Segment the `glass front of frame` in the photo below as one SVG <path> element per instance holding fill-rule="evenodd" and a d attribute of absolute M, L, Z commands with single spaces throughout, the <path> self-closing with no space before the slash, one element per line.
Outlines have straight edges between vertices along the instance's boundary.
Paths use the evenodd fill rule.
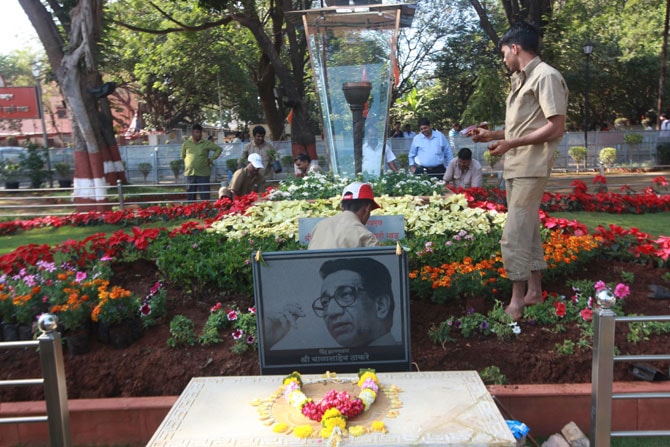
<path fill-rule="evenodd" d="M 361 159 L 358 171 L 369 177 L 378 177 L 382 168 L 391 77 L 390 64 L 391 41 L 394 34 L 393 30 L 367 30 L 328 28 L 320 27 L 319 32 L 310 36 L 310 47 L 326 136 L 326 148 L 331 170 L 338 175 L 352 177 L 357 173 L 355 144 L 357 134 L 362 138 Z M 347 88 L 358 97 L 353 104 L 344 96 Z"/>

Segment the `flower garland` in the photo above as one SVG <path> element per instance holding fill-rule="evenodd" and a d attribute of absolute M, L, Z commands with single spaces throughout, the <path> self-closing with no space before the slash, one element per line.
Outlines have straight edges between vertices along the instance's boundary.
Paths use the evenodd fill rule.
<path fill-rule="evenodd" d="M 300 373 L 294 371 L 283 380 L 284 390 L 284 397 L 289 404 L 300 411 L 304 416 L 321 424 L 323 428 L 320 433 L 321 437 L 328 438 L 332 435 L 345 430 L 348 419 L 354 418 L 370 408 L 376 399 L 379 388 L 379 381 L 373 369 L 361 369 L 358 374 L 359 379 L 357 383 L 361 390 L 358 396 L 354 398 L 345 391 L 339 392 L 335 390 L 329 390 L 322 399 L 316 402 L 306 396 L 302 390 L 303 383 Z M 309 437 L 312 433 L 312 427 L 308 426 L 297 427 L 294 431 L 295 435 L 302 438 Z M 373 424 L 373 430 L 384 432 L 385 428 L 382 423 Z"/>

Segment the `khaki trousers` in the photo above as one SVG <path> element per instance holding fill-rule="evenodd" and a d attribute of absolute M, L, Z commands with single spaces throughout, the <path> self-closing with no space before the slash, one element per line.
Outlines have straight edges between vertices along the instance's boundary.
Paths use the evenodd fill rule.
<path fill-rule="evenodd" d="M 534 177 L 532 178 L 520 178 L 506 179 L 506 193 L 508 205 L 508 212 L 501 241 L 501 252 L 506 273 L 509 279 L 513 281 L 524 281 L 530 278 L 531 271 L 544 270 L 547 266 L 544 255 L 540 230 L 539 209 L 548 177 Z"/>

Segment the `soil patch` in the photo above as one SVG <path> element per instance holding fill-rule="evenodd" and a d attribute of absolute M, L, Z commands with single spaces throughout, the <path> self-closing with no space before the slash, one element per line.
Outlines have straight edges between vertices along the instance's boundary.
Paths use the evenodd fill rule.
<path fill-rule="evenodd" d="M 220 300 L 225 304 L 236 303 L 242 310 L 252 305 L 251 299 L 237 296 L 223 299 L 215 294 L 194 298 L 168 286 L 168 315 L 164 323 L 150 329 L 127 349 L 117 349 L 99 343 L 91 336 L 91 352 L 75 356 L 65 353 L 68 394 L 71 399 L 179 395 L 193 376 L 258 375 L 259 369 L 257 353 L 252 351 L 239 355 L 231 352 L 232 338 L 226 336 L 223 343 L 208 347 L 169 348 L 166 343 L 169 336 L 169 322 L 174 315 L 184 315 L 194 320 L 198 334 L 208 316 L 210 307 Z M 588 383 L 591 379 L 592 349 L 575 349 L 574 356 L 558 355 L 555 347 L 571 335 L 576 341 L 578 330 L 574 324 L 567 324 L 564 332 L 557 332 L 521 321 L 522 333 L 513 340 L 502 343 L 493 336 L 485 337 L 457 338 L 455 342 L 438 346 L 429 339 L 428 330 L 453 315 L 463 316 L 469 307 L 482 307 L 484 311 L 491 306 L 488 302 L 459 302 L 441 305 L 413 299 L 410 305 L 412 360 L 417 370 L 481 370 L 490 366 L 498 366 L 510 384 Z M 654 268 L 641 264 L 600 262 L 576 272 L 573 277 L 610 282 L 620 282 L 622 271 L 635 275 L 630 297 L 625 299 L 626 314 L 670 315 L 670 300 L 652 300 L 647 297 L 648 284 L 670 285 L 660 278 L 669 268 Z M 158 279 L 158 271 L 152 262 L 140 261 L 132 264 L 115 266 L 114 282 L 143 297 Z M 32 350 L 10 350 L 0 351 L 0 379 L 33 378 L 40 369 L 38 355 Z M 643 343 L 633 344 L 625 341 L 626 330 L 617 325 L 616 345 L 621 354 L 667 354 L 670 343 L 670 334 L 652 336 Z M 42 387 L 11 387 L 0 390 L 0 401 L 43 400 Z M 544 283 L 545 290 L 569 296 L 573 293 L 562 279 Z M 633 380 L 628 364 L 616 362 L 614 380 Z M 668 372 L 668 362 L 654 366 Z"/>

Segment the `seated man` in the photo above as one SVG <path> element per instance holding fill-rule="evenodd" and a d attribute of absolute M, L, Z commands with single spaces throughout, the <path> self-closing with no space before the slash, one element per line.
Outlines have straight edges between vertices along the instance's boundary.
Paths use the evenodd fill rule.
<path fill-rule="evenodd" d="M 248 162 L 246 166 L 237 170 L 234 174 L 231 182 L 229 186 L 220 188 L 219 193 L 219 199 L 226 197 L 232 199 L 236 196 L 242 196 L 254 192 L 260 193 L 264 191 L 265 187 L 265 179 L 260 170 L 264 168 L 261 155 L 257 153 L 253 153 L 248 155 Z"/>
<path fill-rule="evenodd" d="M 341 205 L 342 212 L 336 215 L 319 221 L 312 231 L 308 249 L 325 249 L 348 248 L 366 247 L 379 245 L 376 236 L 365 227 L 372 210 L 380 208 L 374 199 L 372 188 L 368 183 L 355 182 L 344 188 Z"/>
<path fill-rule="evenodd" d="M 468 148 L 463 148 L 458 152 L 458 156 L 450 162 L 443 177 L 446 184 L 452 183 L 456 188 L 461 188 L 482 187 L 482 168 L 480 163 L 476 160 L 472 160 L 472 151 Z"/>
<path fill-rule="evenodd" d="M 299 153 L 294 159 L 294 170 L 296 178 L 302 178 L 312 173 L 321 171 L 320 167 L 316 164 L 311 163 L 311 160 L 308 154 L 303 153 Z"/>

